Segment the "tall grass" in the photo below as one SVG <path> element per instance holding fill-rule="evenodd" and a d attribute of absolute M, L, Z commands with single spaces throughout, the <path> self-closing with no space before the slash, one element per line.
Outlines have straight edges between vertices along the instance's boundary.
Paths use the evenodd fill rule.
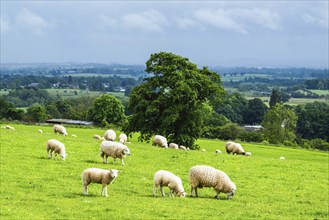
<path fill-rule="evenodd" d="M 133 135 L 128 146 L 131 152 L 131 156 L 125 159 L 125 166 L 121 165 L 120 160 L 115 163 L 103 164 L 99 152 L 99 141 L 92 138 L 93 134 L 103 134 L 105 130 L 74 128 L 67 127 L 69 136 L 65 137 L 53 134 L 51 126 L 39 126 L 13 125 L 16 131 L 1 129 L 1 167 L 0 178 L 1 182 L 0 195 L 1 219 L 168 219 L 246 219 L 250 218 L 269 219 L 329 219 L 329 166 L 329 153 L 243 143 L 245 150 L 252 152 L 252 157 L 213 153 L 217 148 L 224 152 L 224 142 L 219 140 L 199 140 L 198 144 L 207 151 L 186 151 L 170 149 L 153 148 L 150 143 L 143 143 L 137 142 L 137 135 Z M 174 197 L 168 197 L 168 188 L 165 188 L 166 197 L 153 197 L 153 174 L 161 168 L 172 172 L 181 177 L 186 193 L 191 193 L 188 178 L 188 172 L 191 167 L 198 164 L 206 164 L 225 171 L 237 187 L 237 193 L 232 200 L 226 200 L 225 195 L 221 195 L 221 200 L 214 199 L 215 193 L 212 188 L 204 188 L 199 190 L 199 198 L 191 197 L 182 198 Z M 84 168 L 94 167 L 107 169 L 111 168 L 118 169 L 122 171 L 112 185 L 108 186 L 109 198 L 101 197 L 101 185 L 91 183 L 88 196 L 82 194 L 81 174 Z M 56 138 L 65 144 L 68 156 L 65 161 L 58 159 L 48 159 L 45 150 L 47 139 Z M 279 156 L 284 156 L 286 160 L 279 160 Z M 38 129 L 42 129 L 44 133 L 37 133 Z M 76 138 L 70 134 L 77 134 Z"/>

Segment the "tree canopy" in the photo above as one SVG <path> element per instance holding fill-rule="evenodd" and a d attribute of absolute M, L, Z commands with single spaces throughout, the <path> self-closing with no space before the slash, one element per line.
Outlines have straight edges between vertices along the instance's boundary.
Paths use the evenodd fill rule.
<path fill-rule="evenodd" d="M 224 92 L 220 76 L 206 67 L 199 69 L 196 64 L 181 56 L 166 52 L 151 54 L 150 58 L 146 63 L 146 70 L 149 74 L 149 77 L 144 79 L 141 85 L 137 86 L 131 91 L 128 109 L 132 114 L 129 118 L 129 122 L 124 129 L 126 133 L 140 132 L 140 140 L 149 140 L 152 135 L 158 134 L 166 136 L 169 142 L 173 142 L 191 147 L 193 147 L 195 140 L 200 137 L 203 124 L 203 117 L 202 112 L 205 107 L 204 103 L 212 103 L 220 100 Z"/>

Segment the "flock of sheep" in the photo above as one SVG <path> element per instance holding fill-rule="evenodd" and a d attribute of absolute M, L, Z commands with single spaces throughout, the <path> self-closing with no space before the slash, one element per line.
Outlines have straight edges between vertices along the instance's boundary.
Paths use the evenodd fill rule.
<path fill-rule="evenodd" d="M 198 165 L 192 167 L 189 171 L 189 179 L 191 187 L 191 196 L 193 196 L 193 191 L 196 197 L 198 197 L 198 188 L 211 187 L 217 192 L 215 198 L 220 199 L 219 194 L 223 193 L 227 194 L 227 199 L 231 199 L 235 193 L 236 187 L 225 172 L 219 170 L 209 166 L 202 165 Z M 130 149 L 125 145 L 127 142 L 127 135 L 121 133 L 116 143 L 116 133 L 111 129 L 106 131 L 102 137 L 96 134 L 92 138 L 102 140 L 100 147 L 100 155 L 103 159 L 103 163 L 108 163 L 108 157 L 112 157 L 114 164 L 117 158 L 121 159 L 121 162 L 124 166 L 124 158 L 130 155 Z M 87 168 L 82 173 L 83 194 L 88 194 L 88 185 L 91 183 L 97 183 L 102 184 L 102 196 L 108 196 L 107 187 L 109 185 L 118 177 L 119 171 L 114 169 L 104 170 L 106 169 L 92 168 Z M 164 186 L 168 187 L 170 191 L 169 195 L 173 196 L 175 194 L 180 197 L 185 197 L 186 193 L 183 186 L 181 178 L 170 172 L 165 170 L 159 170 L 154 175 L 154 182 L 153 195 L 156 196 L 157 188 L 160 187 L 161 196 L 165 196 L 163 189 Z M 46 149 L 49 158 L 56 157 L 56 155 L 60 155 L 61 159 L 65 161 L 66 155 L 64 144 L 59 141 L 54 139 L 47 140 Z M 169 148 L 189 150 L 189 148 L 175 143 L 171 143 L 168 145 L 167 139 L 160 135 L 155 135 L 152 144 L 154 146 L 159 146 L 165 148 Z M 239 154 L 247 156 L 251 156 L 251 152 L 245 152 L 240 144 L 229 141 L 225 146 L 227 153 Z M 54 125 L 53 129 L 55 133 L 58 133 L 66 137 L 68 134 L 64 126 L 60 125 Z M 221 153 L 218 149 L 215 153 Z"/>

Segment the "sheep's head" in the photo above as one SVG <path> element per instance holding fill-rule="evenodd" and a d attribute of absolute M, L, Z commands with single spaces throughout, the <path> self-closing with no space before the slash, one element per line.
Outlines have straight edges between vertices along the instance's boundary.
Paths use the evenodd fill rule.
<path fill-rule="evenodd" d="M 236 191 L 236 187 L 234 183 L 232 182 L 230 182 L 231 187 L 231 191 L 227 193 L 227 199 L 232 199 Z"/>
<path fill-rule="evenodd" d="M 114 179 L 118 176 L 119 170 L 111 169 L 110 170 L 110 175 L 112 179 Z"/>
<path fill-rule="evenodd" d="M 186 192 L 179 192 L 177 195 L 180 197 L 186 197 Z"/>
<path fill-rule="evenodd" d="M 125 148 L 122 152 L 125 156 L 126 155 L 130 156 L 130 152 L 129 148 Z"/>
<path fill-rule="evenodd" d="M 65 159 L 67 155 L 68 154 L 60 154 L 61 159 L 64 160 L 65 160 Z"/>

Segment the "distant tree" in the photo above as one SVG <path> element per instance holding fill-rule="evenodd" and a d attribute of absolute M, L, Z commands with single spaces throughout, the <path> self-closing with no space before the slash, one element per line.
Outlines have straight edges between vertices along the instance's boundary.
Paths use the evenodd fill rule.
<path fill-rule="evenodd" d="M 308 103 L 304 105 L 298 105 L 296 108 L 296 113 L 298 117 L 297 126 L 297 134 L 301 137 L 307 139 L 313 139 L 320 138 L 324 140 L 329 141 L 329 104 L 322 102 L 315 102 L 313 103 Z"/>
<path fill-rule="evenodd" d="M 255 98 L 251 100 L 248 100 L 248 106 L 243 116 L 244 124 L 259 124 L 263 121 L 264 117 L 265 114 L 268 108 L 261 99 L 257 98 Z"/>
<path fill-rule="evenodd" d="M 96 98 L 96 99 L 89 110 L 88 109 L 87 116 L 88 120 L 90 120 L 100 125 L 114 124 L 115 125 L 121 126 L 125 123 L 126 119 L 126 117 L 124 113 L 124 107 L 120 101 L 118 99 L 111 95 L 107 94 L 104 94 L 99 97 Z"/>
<path fill-rule="evenodd" d="M 233 123 L 230 123 L 220 127 L 219 134 L 219 136 L 215 137 L 224 140 L 233 140 L 237 139 L 239 135 L 242 131 L 242 130 L 237 124 Z"/>
<path fill-rule="evenodd" d="M 285 107 L 281 104 L 277 104 L 274 106 L 266 112 L 264 119 L 262 123 L 262 124 L 264 128 L 264 135 L 265 139 L 269 141 L 271 143 L 277 144 L 278 143 L 284 143 L 284 141 L 294 141 L 296 136 L 295 133 L 296 133 L 296 129 L 297 117 L 294 111 Z"/>
<path fill-rule="evenodd" d="M 70 86 L 73 82 L 73 78 L 70 74 L 68 77 L 68 83 Z"/>
<path fill-rule="evenodd" d="M 280 104 L 281 102 L 281 98 L 280 93 L 278 89 L 279 88 L 273 88 L 272 93 L 270 99 L 270 103 L 269 101 L 270 108 L 273 108 L 276 104 Z"/>
<path fill-rule="evenodd" d="M 0 98 L 0 104 L 1 108 L 0 109 L 0 119 L 7 118 L 5 119 L 14 120 L 21 120 L 23 116 L 24 112 L 23 110 L 16 109 L 14 105 L 6 100 L 5 98 L 1 97 Z"/>
<path fill-rule="evenodd" d="M 33 122 L 43 122 L 50 117 L 46 114 L 46 109 L 42 106 L 38 104 L 32 106 L 27 109 L 27 112 L 24 118 L 25 120 Z"/>
<path fill-rule="evenodd" d="M 141 85 L 135 87 L 130 94 L 130 100 L 128 108 L 132 114 L 129 118 L 129 122 L 124 129 L 126 133 L 140 132 L 139 140 L 149 140 L 152 135 L 158 134 L 166 136 L 169 142 L 173 142 L 194 148 L 194 142 L 201 136 L 204 118 L 203 119 L 204 103 L 220 100 L 224 91 L 221 85 L 220 76 L 216 73 L 211 71 L 207 68 L 198 69 L 196 65 L 190 62 L 187 58 L 167 52 L 159 52 L 161 53 L 152 54 L 150 58 L 146 63 L 146 71 L 151 75 L 147 78 L 145 78 Z"/>

